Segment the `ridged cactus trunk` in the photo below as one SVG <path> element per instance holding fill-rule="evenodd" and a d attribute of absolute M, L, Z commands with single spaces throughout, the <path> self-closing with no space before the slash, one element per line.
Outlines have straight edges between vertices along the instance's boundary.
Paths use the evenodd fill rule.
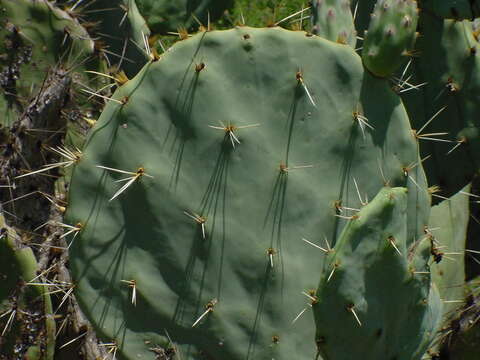
<path fill-rule="evenodd" d="M 344 226 L 357 216 L 357 212 L 385 186 L 405 186 L 403 197 L 406 211 L 403 215 L 405 246 L 410 246 L 423 235 L 429 212 L 429 197 L 426 191 L 426 181 L 419 160 L 416 140 L 411 131 L 404 107 L 385 80 L 375 78 L 363 69 L 360 57 L 349 47 L 300 32 L 242 27 L 227 31 L 203 32 L 177 44 L 158 61 L 150 63 L 115 93 L 92 132 L 74 172 L 69 196 L 68 223 L 76 228 L 71 235 L 71 266 L 76 284 L 76 296 L 102 338 L 116 343 L 118 356 L 123 359 L 147 358 L 161 351 L 177 351 L 183 359 L 312 359 L 318 354 L 314 338 L 315 326 L 309 305 L 311 292 L 316 290 L 327 246 L 333 246 Z M 422 286 L 427 293 L 430 286 L 428 274 Z"/>

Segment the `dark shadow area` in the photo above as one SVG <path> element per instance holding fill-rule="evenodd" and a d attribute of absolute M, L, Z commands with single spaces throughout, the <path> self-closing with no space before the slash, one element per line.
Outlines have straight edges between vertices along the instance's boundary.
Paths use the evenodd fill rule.
<path fill-rule="evenodd" d="M 219 274 L 217 281 L 217 300 L 221 302 L 222 271 L 223 257 L 226 239 L 226 208 L 228 180 L 228 166 L 232 147 L 227 133 L 219 147 L 219 152 L 215 166 L 206 189 L 198 207 L 198 214 L 206 219 L 206 237 L 204 240 L 200 224 L 198 224 L 198 230 L 196 236 L 193 240 L 185 272 L 185 281 L 182 285 L 179 295 L 179 299 L 172 320 L 173 324 L 177 324 L 185 320 L 184 316 L 188 308 L 195 307 L 194 319 L 187 319 L 193 323 L 205 310 L 205 304 L 212 299 L 206 299 L 203 293 L 205 283 L 208 269 L 212 246 L 221 246 Z M 195 265 L 200 261 L 203 267 L 201 270 L 201 275 L 198 294 L 194 294 L 191 288 L 190 283 L 194 276 Z M 190 344 L 186 350 L 188 357 L 193 350 Z M 221 219 L 221 223 L 217 224 L 219 215 Z M 219 225 L 221 231 L 215 231 Z M 197 276 L 200 269 L 196 269 Z M 189 339 L 182 339 L 187 342 Z M 202 344 L 197 344 L 200 348 Z"/>
<path fill-rule="evenodd" d="M 251 360 L 255 359 L 255 348 L 257 344 L 258 332 L 265 303 L 265 296 L 267 292 L 271 269 L 270 265 L 267 263 L 264 274 L 264 282 L 263 280 L 258 302 L 257 309 L 253 326 L 249 343 L 246 360 Z"/>
<path fill-rule="evenodd" d="M 353 162 L 355 145 L 360 130 L 357 124 L 353 122 L 353 117 L 352 120 L 352 125 L 348 139 L 347 145 L 344 151 L 344 155 L 342 164 L 341 169 L 340 185 L 339 189 L 340 189 L 337 200 L 341 203 L 344 196 L 344 192 L 348 190 L 350 181 L 352 181 L 351 170 Z M 342 228 L 340 227 L 342 219 L 336 216 L 333 216 L 336 209 L 332 207 L 332 220 L 334 223 L 332 233 L 330 236 L 331 241 L 330 246 L 335 246 L 336 242 Z"/>

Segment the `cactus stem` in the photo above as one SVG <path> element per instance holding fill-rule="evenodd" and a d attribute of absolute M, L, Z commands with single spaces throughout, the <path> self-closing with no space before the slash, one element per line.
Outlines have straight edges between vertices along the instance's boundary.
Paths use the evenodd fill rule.
<path fill-rule="evenodd" d="M 305 84 L 303 77 L 303 75 L 301 71 L 297 71 L 296 76 L 297 81 L 303 88 L 313 106 L 316 107 L 316 105 L 310 92 Z"/>
<path fill-rule="evenodd" d="M 195 213 L 189 213 L 188 211 L 184 211 L 184 214 L 191 218 L 192 219 L 198 224 L 201 226 L 203 240 L 204 239 L 205 241 L 206 237 L 205 224 L 207 220 L 207 218 L 199 215 Z"/>
<path fill-rule="evenodd" d="M 193 324 L 192 327 L 192 328 L 196 326 L 209 312 L 213 312 L 214 307 L 218 302 L 218 300 L 217 299 L 213 299 L 205 305 L 206 309 Z"/>
<path fill-rule="evenodd" d="M 328 253 L 332 250 L 326 249 L 324 248 L 316 244 L 315 244 L 304 238 L 302 238 L 303 241 L 321 250 L 326 253 Z"/>
<path fill-rule="evenodd" d="M 132 293 L 131 302 L 133 306 L 136 306 L 136 280 L 122 280 L 120 281 L 126 284 L 132 289 Z"/>
<path fill-rule="evenodd" d="M 347 310 L 351 312 L 355 318 L 357 322 L 361 327 L 362 325 L 362 324 L 359 318 L 354 309 L 354 305 L 353 304 L 349 304 L 347 307 Z"/>

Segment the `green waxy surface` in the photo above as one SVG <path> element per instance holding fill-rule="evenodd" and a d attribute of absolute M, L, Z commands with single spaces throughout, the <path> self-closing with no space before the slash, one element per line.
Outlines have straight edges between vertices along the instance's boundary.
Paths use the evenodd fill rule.
<path fill-rule="evenodd" d="M 50 297 L 45 286 L 26 285 L 34 279 L 35 284 L 42 283 L 42 279 L 37 277 L 38 264 L 32 250 L 28 247 L 22 247 L 16 234 L 11 228 L 5 227 L 4 216 L 0 214 L 0 228 L 3 229 L 0 238 L 0 278 L 2 282 L 0 289 L 0 327 L 4 333 L 0 338 L 0 360 L 21 360 L 26 359 L 53 360 L 54 353 L 56 325 L 52 313 L 52 306 Z"/>
<path fill-rule="evenodd" d="M 374 74 L 381 77 L 385 77 L 391 75 L 406 59 L 413 47 L 415 41 L 418 16 L 417 3 L 413 0 L 378 0 L 373 11 L 367 33 L 365 32 L 362 53 L 362 57 L 365 67 Z"/>
<path fill-rule="evenodd" d="M 66 222 L 83 225 L 72 246 L 70 258 L 78 302 L 103 339 L 119 343 L 118 356 L 123 359 L 154 359 L 153 346 L 168 346 L 167 333 L 180 348 L 182 359 L 312 359 L 316 353 L 313 318 L 309 310 L 292 325 L 292 321 L 306 305 L 307 298 L 301 292 L 316 288 L 324 253 L 302 241 L 302 237 L 322 245 L 324 234 L 333 245 L 347 220 L 335 215 L 350 217 L 361 205 L 354 185 L 356 181 L 363 200 L 373 197 L 385 183 L 409 187 L 407 226 L 410 241 L 424 233 L 429 206 L 425 190 L 426 184 L 421 166 L 408 167 L 418 161 L 417 145 L 402 104 L 385 81 L 364 72 L 359 56 L 349 47 L 297 32 L 277 28 L 257 29 L 243 27 L 235 30 L 201 33 L 177 44 L 158 61 L 151 63 L 113 95 L 125 104 L 110 101 L 89 138 L 73 175 Z M 115 182 L 133 176 L 103 169 L 99 165 L 136 173 L 141 166 L 147 174 L 137 179 L 121 194 L 109 201 L 127 181 Z M 365 126 L 363 132 L 354 116 L 356 112 L 366 117 L 373 130 Z M 237 126 L 234 132 L 240 144 L 231 139 L 220 123 Z M 200 224 L 183 212 L 205 216 L 205 239 Z M 214 298 L 218 302 L 195 327 L 191 327 Z M 131 304 L 132 290 L 123 280 L 136 282 L 136 306 Z M 267 253 L 272 248 L 273 269 Z M 280 163 L 289 170 L 281 172 Z"/>
<path fill-rule="evenodd" d="M 350 10 L 350 0 L 316 0 L 312 2 L 312 32 L 321 37 L 338 43 L 347 44 L 353 48 L 355 48 L 356 40 L 356 33 L 352 14 Z"/>
<path fill-rule="evenodd" d="M 447 301 L 444 306 L 444 312 L 447 317 L 453 315 L 454 310 L 463 304 L 458 301 L 463 299 L 465 294 L 463 285 L 465 281 L 465 268 L 464 259 L 467 234 L 467 228 L 470 217 L 469 204 L 469 198 L 470 186 L 467 186 L 460 192 L 437 205 L 432 207 L 429 221 L 429 225 L 439 251 L 445 254 L 440 262 L 431 264 L 432 281 L 436 284 L 442 299 Z"/>
<path fill-rule="evenodd" d="M 466 298 L 465 281 L 465 251 L 467 236 L 467 228 L 469 224 L 470 214 L 469 204 L 470 200 L 467 194 L 471 193 L 471 186 L 468 185 L 458 193 L 437 205 L 433 206 L 430 213 L 429 226 L 431 238 L 436 249 L 441 255 L 441 260 L 437 262 L 432 259 L 430 266 L 430 271 L 433 281 L 436 285 L 443 303 L 442 331 L 438 333 L 434 345 L 432 352 L 436 353 L 445 342 L 450 342 L 451 338 L 445 339 L 446 327 L 450 323 L 454 327 L 453 323 L 457 317 L 463 313 L 461 308 L 467 305 L 462 301 Z"/>
<path fill-rule="evenodd" d="M 320 354 L 326 359 L 332 360 L 351 359 L 353 354 L 360 354 L 369 359 L 380 359 L 417 360 L 421 359 L 440 324 L 442 305 L 436 289 L 431 287 L 428 262 L 429 258 L 429 240 L 424 236 L 409 246 L 407 227 L 407 188 L 383 188 L 375 198 L 358 213 L 358 218 L 352 220 L 345 228 L 337 243 L 330 253 L 312 306 L 317 326 L 316 338 Z"/>

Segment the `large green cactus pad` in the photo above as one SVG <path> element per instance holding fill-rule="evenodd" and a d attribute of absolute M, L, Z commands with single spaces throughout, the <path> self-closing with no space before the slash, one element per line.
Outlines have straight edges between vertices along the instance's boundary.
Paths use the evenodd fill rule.
<path fill-rule="evenodd" d="M 291 322 L 308 301 L 301 293 L 316 287 L 324 253 L 302 241 L 302 237 L 317 243 L 326 235 L 332 245 L 347 221 L 337 216 L 350 217 L 360 205 L 355 182 L 363 202 L 377 194 L 387 180 L 391 185 L 408 186 L 408 239 L 422 235 L 429 209 L 422 166 L 413 166 L 418 160 L 417 145 L 402 104 L 385 81 L 364 73 L 360 59 L 353 49 L 301 32 L 292 32 L 277 28 L 257 29 L 243 27 L 235 30 L 202 33 L 176 44 L 163 58 L 150 64 L 115 93 L 92 132 L 73 175 L 66 220 L 71 224 L 82 224 L 71 248 L 71 265 L 78 301 L 105 341 L 115 340 L 119 347 L 117 355 L 124 359 L 153 358 L 152 347 L 168 347 L 166 332 L 180 347 L 182 359 L 311 359 L 316 352 L 311 311 Z M 131 303 L 133 286 L 136 293 L 136 307 Z M 100 166 L 131 172 L 124 174 Z M 126 190 L 119 194 L 120 187 L 129 184 Z"/>
<path fill-rule="evenodd" d="M 317 342 L 320 354 L 330 360 L 351 359 L 354 354 L 359 354 L 371 360 L 378 359 L 417 360 L 421 359 L 439 327 L 442 307 L 437 291 L 430 286 L 429 263 L 430 243 L 426 237 L 421 238 L 409 247 L 406 222 L 407 216 L 407 190 L 403 188 L 385 188 L 346 226 L 336 245 L 331 251 L 312 306 L 317 324 Z"/>

